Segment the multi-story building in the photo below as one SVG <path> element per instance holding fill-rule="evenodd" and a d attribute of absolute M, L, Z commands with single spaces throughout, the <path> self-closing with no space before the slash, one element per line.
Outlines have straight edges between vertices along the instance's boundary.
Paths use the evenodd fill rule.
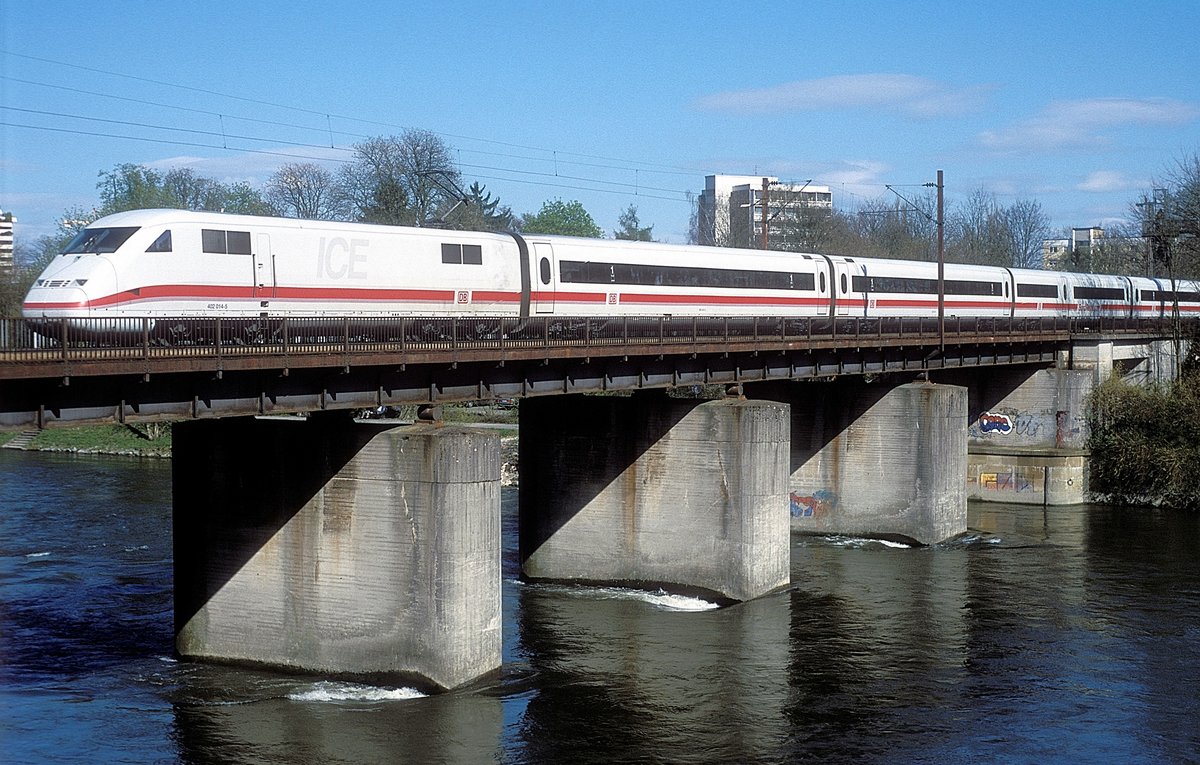
<path fill-rule="evenodd" d="M 14 255 L 14 241 L 13 232 L 15 219 L 11 212 L 0 211 L 0 275 L 5 275 L 11 273 L 15 266 Z"/>
<path fill-rule="evenodd" d="M 790 228 L 794 228 L 803 215 L 817 211 L 832 212 L 832 195 L 829 187 L 802 183 L 780 182 L 776 177 L 752 176 L 710 175 L 705 178 L 705 189 L 699 197 L 697 235 L 698 243 L 719 246 L 761 248 L 764 220 L 769 247 L 772 240 L 779 241 Z"/>
<path fill-rule="evenodd" d="M 1077 267 L 1088 262 L 1088 257 L 1093 247 L 1099 244 L 1099 240 L 1104 239 L 1104 229 L 1099 227 L 1077 227 L 1071 229 L 1070 237 L 1043 240 L 1043 268 L 1048 269 L 1064 269 L 1071 265 Z"/>

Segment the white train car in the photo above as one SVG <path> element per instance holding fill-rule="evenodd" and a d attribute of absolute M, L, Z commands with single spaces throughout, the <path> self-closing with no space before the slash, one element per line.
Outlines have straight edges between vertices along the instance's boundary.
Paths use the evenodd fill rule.
<path fill-rule="evenodd" d="M 938 284 L 936 263 L 531 235 L 484 233 L 166 210 L 139 210 L 107 216 L 87 227 L 49 264 L 31 288 L 22 307 L 25 317 L 43 323 L 57 318 L 272 317 L 514 316 L 818 316 L 937 317 Z M 1167 316 L 1178 303 L 1181 315 L 1200 316 L 1200 284 L 1137 277 L 1053 272 L 945 263 L 943 308 L 947 317 Z"/>
<path fill-rule="evenodd" d="M 1156 279 L 1134 278 L 1134 285 L 1138 292 L 1138 301 L 1135 308 L 1137 315 L 1150 318 L 1172 317 L 1177 307 L 1180 317 L 1200 317 L 1200 284 L 1189 280 L 1176 280 L 1173 286 L 1171 280 L 1158 278 Z"/>
<path fill-rule="evenodd" d="M 862 306 L 862 316 L 923 317 L 937 316 L 939 303 L 938 269 L 936 263 L 895 260 L 854 259 L 850 304 Z M 1012 315 L 1012 282 L 1005 269 L 1000 268 L 946 263 L 943 270 L 943 308 L 945 316 L 989 316 L 1006 317 Z"/>
<path fill-rule="evenodd" d="M 34 283 L 22 307 L 26 317 L 181 316 L 373 316 L 462 314 L 519 315 L 522 289 L 519 246 L 512 237 L 503 235 L 162 210 L 124 212 L 100 219 L 75 238 Z"/>
<path fill-rule="evenodd" d="M 814 255 L 756 250 L 740 250 L 564 237 L 529 236 L 525 237 L 533 256 L 536 273 L 531 297 L 534 313 L 588 316 L 612 314 L 627 315 L 828 315 L 831 299 L 828 258 Z"/>

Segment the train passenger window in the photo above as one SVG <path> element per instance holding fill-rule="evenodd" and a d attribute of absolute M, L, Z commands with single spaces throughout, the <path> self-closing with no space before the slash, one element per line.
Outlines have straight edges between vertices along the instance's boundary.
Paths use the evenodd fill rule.
<path fill-rule="evenodd" d="M 540 261 L 539 268 L 540 277 L 542 284 L 546 285 L 550 284 L 551 278 L 551 266 L 548 258 L 543 257 Z"/>
<path fill-rule="evenodd" d="M 202 229 L 202 248 L 203 252 L 210 253 L 224 254 L 226 251 L 226 232 L 222 230 L 218 230 Z"/>
<path fill-rule="evenodd" d="M 1034 284 L 1024 284 L 1018 283 L 1016 289 L 1016 293 L 1018 297 L 1031 297 L 1054 298 L 1058 298 L 1058 289 L 1056 285 Z"/>
<path fill-rule="evenodd" d="M 442 243 L 441 248 L 442 264 L 455 264 L 482 265 L 482 249 L 481 245 Z"/>
<path fill-rule="evenodd" d="M 156 238 L 156 240 L 147 248 L 146 252 L 172 252 L 172 238 L 170 230 L 166 230 Z"/>
<path fill-rule="evenodd" d="M 1074 295 L 1077 300 L 1081 299 L 1088 300 L 1124 300 L 1127 298 L 1124 288 L 1113 288 L 1078 286 L 1074 287 Z"/>
<path fill-rule="evenodd" d="M 238 254 L 251 255 L 251 240 L 249 232 L 228 231 L 228 250 L 229 254 Z"/>
<path fill-rule="evenodd" d="M 202 229 L 202 250 L 207 253 L 224 254 L 238 254 L 251 255 L 249 232 Z"/>

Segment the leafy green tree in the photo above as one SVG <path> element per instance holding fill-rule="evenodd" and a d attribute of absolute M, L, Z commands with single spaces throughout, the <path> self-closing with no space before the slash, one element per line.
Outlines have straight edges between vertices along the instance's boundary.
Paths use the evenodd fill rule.
<path fill-rule="evenodd" d="M 278 212 L 264 197 L 261 192 L 244 182 L 239 182 L 225 187 L 223 206 L 220 211 L 225 213 L 264 216 L 277 216 Z"/>
<path fill-rule="evenodd" d="M 563 202 L 560 198 L 543 203 L 539 213 L 523 215 L 519 229 L 525 233 L 553 234 L 597 238 L 603 238 L 603 232 L 579 201 Z"/>
<path fill-rule="evenodd" d="M 171 207 L 168 195 L 163 186 L 163 178 L 157 171 L 140 165 L 126 163 L 118 165 L 111 170 L 100 172 L 97 186 L 101 199 L 101 204 L 97 211 L 98 217 L 128 210 Z"/>
<path fill-rule="evenodd" d="M 613 232 L 615 239 L 635 241 L 652 241 L 652 226 L 641 227 L 636 205 L 631 204 L 619 215 L 618 222 L 621 228 Z"/>
<path fill-rule="evenodd" d="M 226 184 L 198 175 L 189 168 L 176 168 L 164 173 L 143 166 L 127 163 L 116 166 L 112 171 L 101 171 L 97 185 L 101 200 L 100 207 L 81 217 L 91 220 L 114 213 L 137 209 L 164 208 L 265 215 L 274 214 L 273 209 L 257 190 L 245 183 Z"/>

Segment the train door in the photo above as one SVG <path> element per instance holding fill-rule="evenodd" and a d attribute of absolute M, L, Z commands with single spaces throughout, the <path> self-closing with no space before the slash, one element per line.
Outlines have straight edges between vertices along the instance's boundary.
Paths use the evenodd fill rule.
<path fill-rule="evenodd" d="M 834 303 L 837 316 L 850 316 L 853 308 L 850 293 L 852 285 L 852 265 L 842 260 L 832 260 L 834 278 L 831 287 L 835 294 Z"/>
<path fill-rule="evenodd" d="M 1005 309 L 1009 318 L 1015 318 L 1016 288 L 1016 280 L 1011 268 L 1004 268 L 1005 274 L 1003 281 L 1003 295 L 1005 299 Z"/>
<path fill-rule="evenodd" d="M 552 244 L 533 242 L 534 287 L 532 293 L 535 313 L 542 314 L 553 313 L 555 305 L 555 287 L 554 280 L 557 269 Z"/>
<path fill-rule="evenodd" d="M 254 284 L 254 294 L 256 298 L 263 299 L 273 298 L 275 294 L 275 279 L 274 256 L 270 244 L 270 236 L 266 234 L 257 234 L 257 245 L 253 254 Z"/>

